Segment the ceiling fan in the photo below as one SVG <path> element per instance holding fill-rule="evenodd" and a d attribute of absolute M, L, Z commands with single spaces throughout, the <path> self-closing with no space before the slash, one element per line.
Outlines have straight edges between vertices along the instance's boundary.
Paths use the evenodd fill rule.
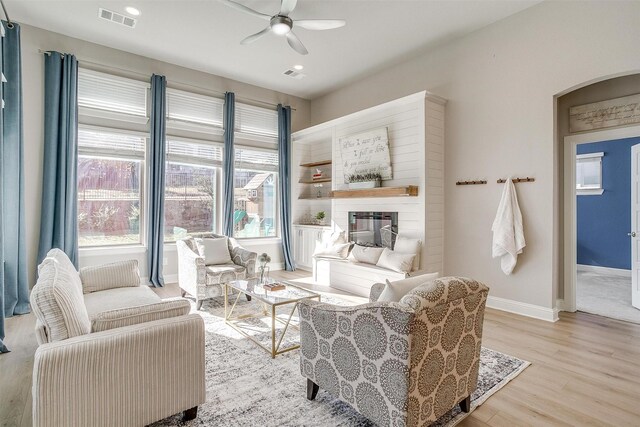
<path fill-rule="evenodd" d="M 308 51 L 297 36 L 292 31 L 295 21 L 295 26 L 311 30 L 326 30 L 338 28 L 347 24 L 344 20 L 323 19 L 305 20 L 292 20 L 289 16 L 296 6 L 298 0 L 281 0 L 281 7 L 279 12 L 272 16 L 264 14 L 231 0 L 219 0 L 223 3 L 231 7 L 260 18 L 269 21 L 269 25 L 265 29 L 242 40 L 240 44 L 250 44 L 266 34 L 272 32 L 277 35 L 282 35 L 286 36 L 288 44 L 297 52 L 303 55 L 308 54 Z"/>

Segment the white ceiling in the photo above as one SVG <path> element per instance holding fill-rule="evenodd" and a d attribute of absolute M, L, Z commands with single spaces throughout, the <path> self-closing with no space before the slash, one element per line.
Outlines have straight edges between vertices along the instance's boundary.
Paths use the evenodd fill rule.
<path fill-rule="evenodd" d="M 8 11 L 13 20 L 103 45 L 309 99 L 317 97 L 361 77 L 408 58 L 414 53 L 421 52 L 460 37 L 534 5 L 540 0 L 477 0 L 473 1 L 391 0 L 347 0 L 340 1 L 318 0 L 301 0 L 291 15 L 292 19 L 346 19 L 347 25 L 343 28 L 326 31 L 312 31 L 293 27 L 310 53 L 304 57 L 293 51 L 283 38 L 270 34 L 248 46 L 238 44 L 243 38 L 264 28 L 268 22 L 228 7 L 215 0 L 137 0 L 123 1 L 101 0 L 5 0 Z M 142 13 L 134 30 L 98 19 L 97 11 L 100 6 L 123 14 L 125 6 L 136 6 Z M 279 0 L 236 0 L 240 3 L 270 15 L 279 10 Z M 304 65 L 305 79 L 297 80 L 281 74 L 296 63 Z"/>

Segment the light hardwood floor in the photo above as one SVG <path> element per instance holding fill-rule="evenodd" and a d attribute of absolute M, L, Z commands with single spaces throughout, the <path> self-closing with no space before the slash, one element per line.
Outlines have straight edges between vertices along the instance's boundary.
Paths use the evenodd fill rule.
<path fill-rule="evenodd" d="M 531 425 L 535 426 L 558 425 L 584 426 L 589 425 L 640 426 L 640 325 L 618 321 L 585 313 L 561 314 L 559 323 L 550 323 L 494 310 L 488 309 L 485 318 L 483 346 L 527 360 L 533 363 L 524 372 L 490 398 L 462 422 L 460 426 L 510 426 Z M 34 318 L 31 314 L 7 320 L 7 345 L 12 349 L 11 353 L 0 355 L 0 426 L 31 426 L 31 371 L 36 343 L 33 330 Z M 313 285 L 305 272 L 286 273 L 274 272 L 272 276 L 291 279 L 325 293 L 338 294 L 355 302 L 364 300 L 325 287 Z M 157 291 L 163 297 L 179 295 L 177 285 L 169 285 Z"/>

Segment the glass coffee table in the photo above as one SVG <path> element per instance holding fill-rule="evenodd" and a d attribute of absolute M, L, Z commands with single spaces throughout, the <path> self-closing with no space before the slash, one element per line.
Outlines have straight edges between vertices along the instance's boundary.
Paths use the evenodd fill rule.
<path fill-rule="evenodd" d="M 278 355 L 299 348 L 300 343 L 281 348 L 282 341 L 289 327 L 299 329 L 296 325 L 290 323 L 299 301 L 309 299 L 322 300 L 320 295 L 286 281 L 277 281 L 285 285 L 285 289 L 274 291 L 266 291 L 256 278 L 246 280 L 238 280 L 227 283 L 224 294 L 225 322 L 244 336 L 250 339 L 274 358 Z M 260 342 L 249 333 L 252 329 L 241 324 L 242 320 L 253 318 L 260 318 L 270 315 L 271 349 Z M 234 310 L 239 300 L 242 295 L 246 295 L 248 300 L 256 300 L 262 304 L 262 310 L 258 313 L 233 316 Z M 286 320 L 281 319 L 277 317 L 276 309 L 282 306 L 288 306 Z M 278 339 L 276 332 L 276 322 L 281 322 L 284 326 Z M 233 303 L 229 300 L 229 288 L 238 292 L 236 296 L 231 296 Z M 275 282 L 271 279 L 270 283 Z"/>

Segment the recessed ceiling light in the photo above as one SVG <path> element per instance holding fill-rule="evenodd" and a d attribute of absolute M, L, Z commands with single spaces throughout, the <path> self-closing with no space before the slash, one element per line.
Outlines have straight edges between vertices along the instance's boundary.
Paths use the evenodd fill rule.
<path fill-rule="evenodd" d="M 305 67 L 302 65 L 295 65 L 292 67 L 296 70 L 301 70 Z"/>
<path fill-rule="evenodd" d="M 134 16 L 138 16 L 140 15 L 140 11 L 137 8 L 129 6 L 127 7 L 125 7 L 125 11 L 129 14 Z"/>

